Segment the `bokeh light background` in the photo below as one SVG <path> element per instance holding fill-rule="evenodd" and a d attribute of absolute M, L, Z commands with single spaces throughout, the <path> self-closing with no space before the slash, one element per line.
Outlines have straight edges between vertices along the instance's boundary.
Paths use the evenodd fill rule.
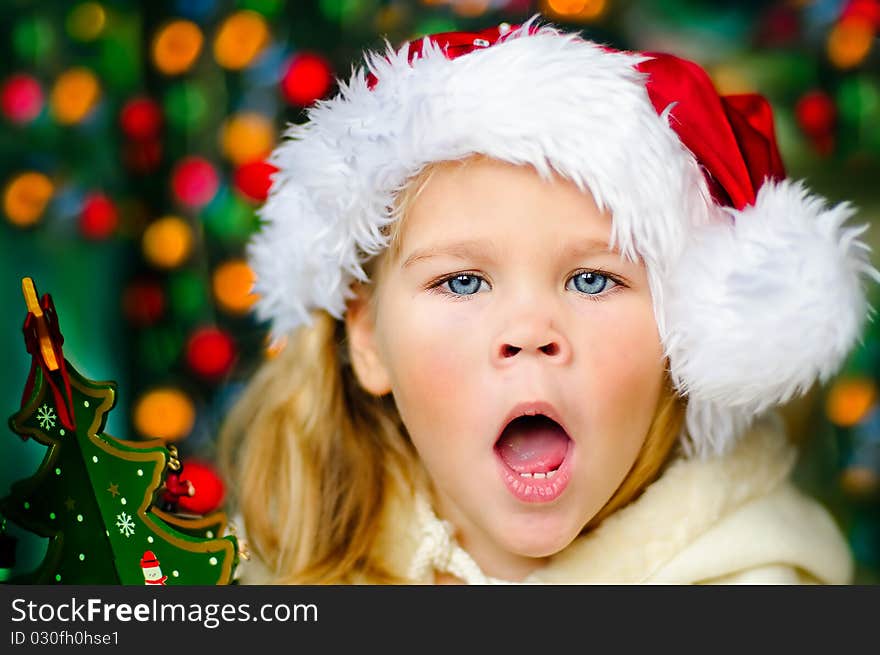
<path fill-rule="evenodd" d="M 17 411 L 30 363 L 20 332 L 25 313 L 20 278 L 32 276 L 40 293 L 51 292 L 58 310 L 68 358 L 86 377 L 118 381 L 118 404 L 109 416 L 108 431 L 121 439 L 157 436 L 176 442 L 185 460 L 212 465 L 218 425 L 252 370 L 280 346 L 266 342 L 266 329 L 250 317 L 252 273 L 243 259 L 244 245 L 257 226 L 255 209 L 266 192 L 271 168 L 264 161 L 285 123 L 304 121 L 304 107 L 334 92 L 337 76 L 345 78 L 364 47 L 381 48 L 383 37 L 396 44 L 426 33 L 520 22 L 534 13 L 619 48 L 670 51 L 702 63 L 722 93 L 760 91 L 775 105 L 777 134 L 790 173 L 833 201 L 851 200 L 871 226 L 866 237 L 877 252 L 880 195 L 880 0 L 668 0 L 173 0 L 15 1 L 0 5 L 0 289 L 0 416 Z M 880 374 L 880 327 L 873 323 L 840 376 L 784 409 L 786 420 L 803 447 L 797 473 L 799 482 L 828 505 L 846 533 L 858 560 L 857 582 L 880 582 L 880 413 L 876 388 Z M 0 435 L 0 495 L 6 495 L 10 483 L 34 472 L 45 450 L 8 432 Z M 46 543 L 10 525 L 5 528 L 18 539 L 16 568 L 26 571 L 41 559 Z"/>

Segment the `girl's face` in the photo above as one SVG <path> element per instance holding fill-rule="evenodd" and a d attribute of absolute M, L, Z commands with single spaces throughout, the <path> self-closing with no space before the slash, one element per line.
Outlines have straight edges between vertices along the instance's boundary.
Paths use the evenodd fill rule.
<path fill-rule="evenodd" d="M 664 361 L 644 264 L 627 262 L 608 248 L 612 217 L 598 210 L 591 196 L 560 177 L 544 182 L 532 168 L 478 158 L 465 166 L 446 163 L 437 169 L 406 215 L 399 256 L 383 262 L 372 313 L 351 307 L 347 319 L 355 369 L 362 384 L 376 395 L 390 392 L 436 489 L 438 514 L 455 525 L 458 540 L 488 575 L 514 580 L 524 577 L 551 555 L 565 548 L 609 499 L 627 474 L 646 437 L 663 385 Z M 549 416 L 512 420 L 522 414 Z"/>

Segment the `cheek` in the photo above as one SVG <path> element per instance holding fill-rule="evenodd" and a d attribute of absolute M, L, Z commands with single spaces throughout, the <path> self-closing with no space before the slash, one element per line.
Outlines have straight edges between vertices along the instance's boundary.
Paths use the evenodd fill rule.
<path fill-rule="evenodd" d="M 472 316 L 467 320 L 464 308 L 446 307 L 441 312 L 436 301 L 421 302 L 417 301 L 407 306 L 388 307 L 380 326 L 382 336 L 380 341 L 384 359 L 388 366 L 395 400 L 403 418 L 415 441 L 423 431 L 448 431 L 451 422 L 467 419 L 469 406 L 478 390 L 473 374 L 473 363 L 480 352 L 479 337 L 472 329 Z"/>
<path fill-rule="evenodd" d="M 594 315 L 589 332 L 579 345 L 579 350 L 589 363 L 585 368 L 589 380 L 584 382 L 596 402 L 586 403 L 593 419 L 624 438 L 628 435 L 639 439 L 643 438 L 654 412 L 662 387 L 664 364 L 662 348 L 651 308 L 648 303 L 634 298 L 633 302 L 619 302 Z"/>

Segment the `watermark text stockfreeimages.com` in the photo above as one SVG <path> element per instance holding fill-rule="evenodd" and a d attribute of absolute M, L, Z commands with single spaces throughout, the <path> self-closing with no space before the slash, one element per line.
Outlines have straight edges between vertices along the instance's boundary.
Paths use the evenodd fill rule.
<path fill-rule="evenodd" d="M 208 629 L 214 629 L 226 623 L 251 622 L 277 623 L 294 622 L 318 623 L 318 607 L 311 603 L 267 603 L 255 606 L 248 603 L 190 603 L 161 601 L 157 599 L 141 603 L 106 602 L 99 598 L 90 598 L 83 600 L 72 597 L 65 601 L 39 602 L 18 597 L 12 600 L 12 622 L 36 625 L 53 622 L 94 624 L 99 623 L 107 624 L 137 622 L 176 622 L 198 624 Z"/>

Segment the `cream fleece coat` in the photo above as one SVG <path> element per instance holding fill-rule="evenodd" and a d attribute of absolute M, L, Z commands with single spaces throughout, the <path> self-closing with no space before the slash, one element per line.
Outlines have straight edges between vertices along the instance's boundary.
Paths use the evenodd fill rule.
<path fill-rule="evenodd" d="M 579 537 L 523 582 L 542 584 L 683 584 L 706 583 L 780 584 L 849 584 L 853 577 L 853 561 L 847 544 L 827 509 L 795 488 L 789 478 L 796 459 L 796 450 L 786 439 L 782 420 L 773 413 L 757 421 L 730 454 L 706 460 L 676 459 L 638 499 L 613 514 L 595 529 Z M 423 557 L 426 543 L 436 538 L 439 521 L 419 519 L 412 498 L 396 497 L 387 505 L 377 546 L 387 568 L 417 584 L 433 584 L 435 567 L 422 565 L 420 574 L 412 575 L 414 560 Z M 439 561 L 459 557 L 476 567 L 450 535 Z M 257 582 L 264 577 L 256 572 L 257 564 L 248 561 L 242 582 Z"/>

